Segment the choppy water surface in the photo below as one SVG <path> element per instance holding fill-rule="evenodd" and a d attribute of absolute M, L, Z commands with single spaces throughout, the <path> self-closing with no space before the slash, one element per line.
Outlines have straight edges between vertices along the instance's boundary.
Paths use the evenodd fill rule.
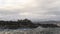
<path fill-rule="evenodd" d="M 37 27 L 39 28 L 31 29 L 0 29 L 0 34 L 60 34 L 60 28 L 47 28 Z"/>

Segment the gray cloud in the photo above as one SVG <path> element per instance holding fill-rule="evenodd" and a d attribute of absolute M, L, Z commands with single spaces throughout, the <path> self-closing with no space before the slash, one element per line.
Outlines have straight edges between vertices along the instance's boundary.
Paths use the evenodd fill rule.
<path fill-rule="evenodd" d="M 31 7 L 29 6 L 23 9 L 19 9 L 11 10 L 2 10 L 4 9 L 0 10 L 0 16 L 1 14 L 0 18 L 6 20 L 11 19 L 9 20 L 22 19 L 27 18 L 32 20 L 36 20 L 34 19 L 39 20 L 43 20 L 41 19 L 46 20 L 60 20 L 59 17 L 60 19 L 60 0 L 36 0 L 37 6 L 35 7 Z M 29 15 L 18 15 L 20 14 L 23 13 L 24 14 L 25 13 L 29 13 Z"/>

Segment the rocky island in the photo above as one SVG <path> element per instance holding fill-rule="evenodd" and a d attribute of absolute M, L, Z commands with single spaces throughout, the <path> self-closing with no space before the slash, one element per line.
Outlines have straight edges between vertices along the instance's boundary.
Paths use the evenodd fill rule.
<path fill-rule="evenodd" d="M 31 21 L 32 20 L 25 19 L 23 20 L 11 21 L 2 21 L 4 20 L 0 21 L 0 28 L 3 29 L 12 29 L 25 28 L 37 28 L 38 26 L 45 27 L 45 28 L 48 27 L 60 27 L 58 25 L 54 24 L 42 24 L 38 23 L 36 24 Z"/>

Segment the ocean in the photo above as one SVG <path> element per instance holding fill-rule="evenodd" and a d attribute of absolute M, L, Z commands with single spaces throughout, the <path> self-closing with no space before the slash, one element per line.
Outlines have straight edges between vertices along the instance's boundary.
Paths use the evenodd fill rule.
<path fill-rule="evenodd" d="M 29 29 L 24 28 L 22 29 L 0 29 L 0 34 L 60 34 L 60 28 L 47 28 L 37 27 L 39 28 Z"/>

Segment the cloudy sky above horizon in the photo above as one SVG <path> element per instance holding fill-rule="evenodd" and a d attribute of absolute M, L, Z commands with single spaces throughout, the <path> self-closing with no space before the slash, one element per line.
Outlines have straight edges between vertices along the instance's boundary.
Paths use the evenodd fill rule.
<path fill-rule="evenodd" d="M 60 0 L 0 0 L 0 20 L 12 20 L 23 19 L 27 18 L 33 20 L 60 20 Z"/>

